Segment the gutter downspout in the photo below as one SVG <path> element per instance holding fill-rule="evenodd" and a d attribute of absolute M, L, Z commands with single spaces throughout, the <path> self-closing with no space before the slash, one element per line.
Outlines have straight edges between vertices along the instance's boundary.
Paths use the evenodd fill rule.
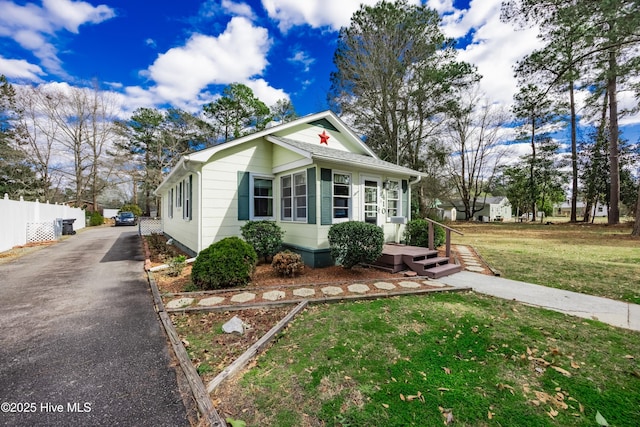
<path fill-rule="evenodd" d="M 415 180 L 411 181 L 409 181 L 408 189 L 409 193 L 408 195 L 409 201 L 409 211 L 407 214 L 407 220 L 410 221 L 411 219 L 411 186 L 415 185 L 421 181 L 422 175 L 418 175 Z"/>

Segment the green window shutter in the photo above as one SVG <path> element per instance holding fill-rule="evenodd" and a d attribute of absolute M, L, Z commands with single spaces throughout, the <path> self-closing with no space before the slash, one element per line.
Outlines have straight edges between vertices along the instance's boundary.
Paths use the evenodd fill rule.
<path fill-rule="evenodd" d="M 250 176 L 249 172 L 238 171 L 238 220 L 249 220 L 250 192 Z"/>
<path fill-rule="evenodd" d="M 332 170 L 322 168 L 321 171 L 321 225 L 328 225 L 332 224 Z"/>
<path fill-rule="evenodd" d="M 402 180 L 402 215 L 407 218 L 409 218 L 410 217 L 409 212 L 409 188 L 408 181 L 406 180 Z"/>
<path fill-rule="evenodd" d="M 311 168 L 307 169 L 307 214 L 308 224 L 316 224 L 316 167 Z"/>

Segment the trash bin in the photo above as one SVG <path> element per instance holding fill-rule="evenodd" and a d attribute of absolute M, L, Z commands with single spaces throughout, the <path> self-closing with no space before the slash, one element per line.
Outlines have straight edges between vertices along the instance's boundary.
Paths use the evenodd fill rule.
<path fill-rule="evenodd" d="M 73 224 L 75 221 L 75 219 L 63 219 L 62 222 L 62 235 L 72 235 L 76 234 L 75 230 L 73 228 Z"/>

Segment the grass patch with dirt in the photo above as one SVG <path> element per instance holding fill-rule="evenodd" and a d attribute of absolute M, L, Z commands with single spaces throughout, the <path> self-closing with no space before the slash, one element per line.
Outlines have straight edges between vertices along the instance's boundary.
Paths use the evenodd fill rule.
<path fill-rule="evenodd" d="M 453 424 L 461 426 L 505 425 L 516 426 L 592 426 L 599 411 L 612 426 L 635 426 L 640 424 L 640 334 L 507 301 L 471 294 L 436 294 L 428 296 L 410 297 L 312 307 L 298 317 L 267 353 L 239 379 L 226 383 L 217 393 L 222 414 L 245 420 L 249 426 L 412 426 Z"/>
<path fill-rule="evenodd" d="M 570 224 L 566 223 L 549 225 L 524 223 L 454 223 L 454 227 L 462 231 L 464 236 L 453 235 L 453 244 L 472 245 L 492 267 L 500 271 L 503 277 L 516 280 L 639 304 L 640 302 L 640 239 L 632 237 L 630 225 L 610 226 L 599 224 Z"/>

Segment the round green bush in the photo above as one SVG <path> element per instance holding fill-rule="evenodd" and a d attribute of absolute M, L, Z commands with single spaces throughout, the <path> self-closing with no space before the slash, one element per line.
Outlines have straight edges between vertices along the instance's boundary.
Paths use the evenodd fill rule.
<path fill-rule="evenodd" d="M 366 263 L 373 263 L 381 256 L 384 242 L 384 234 L 381 228 L 373 224 L 355 221 L 350 221 L 341 223 L 335 224 L 329 230 L 328 237 L 331 254 L 336 263 L 346 268 L 351 268 L 357 264 Z"/>
<path fill-rule="evenodd" d="M 263 258 L 265 262 L 271 257 L 278 252 L 282 244 L 282 240 L 284 233 L 278 224 L 273 221 L 265 220 L 259 221 L 248 221 L 241 229 L 242 236 L 254 249 L 259 257 Z"/>
<path fill-rule="evenodd" d="M 124 204 L 119 211 L 119 213 L 122 212 L 131 212 L 137 217 L 143 216 L 142 215 L 142 210 L 138 205 L 134 204 Z"/>
<path fill-rule="evenodd" d="M 200 252 L 193 264 L 191 276 L 194 285 L 203 290 L 212 290 L 246 285 L 250 282 L 257 260 L 256 252 L 248 243 L 237 237 L 229 237 L 212 244 Z"/>
<path fill-rule="evenodd" d="M 404 238 L 407 245 L 423 247 L 428 249 L 429 241 L 428 233 L 429 225 L 428 220 L 422 219 L 415 219 L 407 222 L 404 232 Z M 445 230 L 440 226 L 435 224 L 434 233 L 434 247 L 438 247 L 444 244 L 445 240 Z"/>
<path fill-rule="evenodd" d="M 89 217 L 89 226 L 99 226 L 104 224 L 104 217 L 98 212 L 92 212 Z"/>

